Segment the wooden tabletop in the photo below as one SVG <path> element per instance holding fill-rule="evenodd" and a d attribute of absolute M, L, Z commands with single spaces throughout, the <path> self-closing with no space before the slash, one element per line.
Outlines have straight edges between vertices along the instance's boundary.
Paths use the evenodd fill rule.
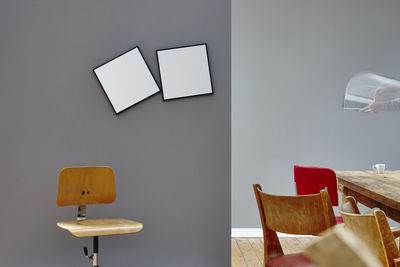
<path fill-rule="evenodd" d="M 350 195 L 355 197 L 357 201 L 371 208 L 378 207 L 385 211 L 386 215 L 399 222 L 400 222 L 400 170 L 394 171 L 385 171 L 384 174 L 378 174 L 374 171 L 337 171 L 336 173 L 338 184 L 338 190 L 345 195 Z"/>

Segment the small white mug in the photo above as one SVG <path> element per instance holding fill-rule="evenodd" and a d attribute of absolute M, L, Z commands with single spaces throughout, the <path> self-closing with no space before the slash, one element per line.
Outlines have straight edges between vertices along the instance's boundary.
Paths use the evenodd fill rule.
<path fill-rule="evenodd" d="M 373 171 L 374 170 L 379 174 L 383 174 L 385 169 L 385 164 L 374 164 L 372 167 Z"/>

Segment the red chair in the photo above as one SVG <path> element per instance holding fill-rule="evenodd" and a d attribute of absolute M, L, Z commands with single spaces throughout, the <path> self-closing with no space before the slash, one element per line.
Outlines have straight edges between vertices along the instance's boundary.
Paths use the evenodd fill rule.
<path fill-rule="evenodd" d="M 315 194 L 320 192 L 320 190 L 325 189 L 328 191 L 332 206 L 338 206 L 338 198 L 337 185 L 336 174 L 332 169 L 326 168 L 308 166 L 294 165 L 294 179 L 296 186 L 296 191 L 297 195 L 302 195 Z M 336 216 L 337 223 L 343 223 L 342 217 Z"/>

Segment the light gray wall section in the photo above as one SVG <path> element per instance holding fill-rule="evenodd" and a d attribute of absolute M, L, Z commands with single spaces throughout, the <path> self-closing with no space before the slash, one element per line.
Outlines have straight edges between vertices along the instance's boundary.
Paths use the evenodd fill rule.
<path fill-rule="evenodd" d="M 39 0 L 29 1 L 12 0 L 0 2 L 0 170 L 0 208 L 1 212 L 0 235 L 0 266 L 90 266 L 89 262 L 83 257 L 82 246 L 91 244 L 91 239 L 77 239 L 56 226 L 57 221 L 75 219 L 76 207 L 56 207 L 58 173 L 64 166 L 87 165 L 111 165 L 116 173 L 117 198 L 115 204 L 88 207 L 88 217 L 123 217 L 135 219 L 144 223 L 144 229 L 140 234 L 100 238 L 100 266 L 229 266 L 230 260 L 230 104 L 230 1 L 199 0 L 69 0 Z M 138 44 L 157 78 L 156 49 L 199 43 L 208 43 L 215 95 L 164 102 L 160 93 L 116 116 L 91 69 Z"/>
<path fill-rule="evenodd" d="M 368 70 L 400 80 L 400 1 L 394 0 L 377 1 L 373 0 L 307 0 L 303 1 L 289 0 L 232 0 L 232 149 L 232 227 L 260 227 L 259 217 L 251 185 L 259 182 L 265 191 L 277 194 L 294 194 L 293 175 L 293 164 L 325 166 L 338 170 L 370 169 L 373 163 L 386 163 L 389 169 L 400 169 L 399 150 L 400 113 L 389 113 L 370 115 L 343 110 L 342 105 L 345 87 L 351 76 L 361 71 Z"/>

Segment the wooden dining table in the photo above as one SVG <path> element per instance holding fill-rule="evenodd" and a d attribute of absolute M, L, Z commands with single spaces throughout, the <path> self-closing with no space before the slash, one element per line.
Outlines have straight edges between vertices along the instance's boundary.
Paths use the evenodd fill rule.
<path fill-rule="evenodd" d="M 379 208 L 384 211 L 387 216 L 395 221 L 400 222 L 400 170 L 393 171 L 386 171 L 382 174 L 378 174 L 374 171 L 336 171 L 338 190 L 340 192 L 345 196 L 352 196 L 360 203 L 370 208 Z"/>

